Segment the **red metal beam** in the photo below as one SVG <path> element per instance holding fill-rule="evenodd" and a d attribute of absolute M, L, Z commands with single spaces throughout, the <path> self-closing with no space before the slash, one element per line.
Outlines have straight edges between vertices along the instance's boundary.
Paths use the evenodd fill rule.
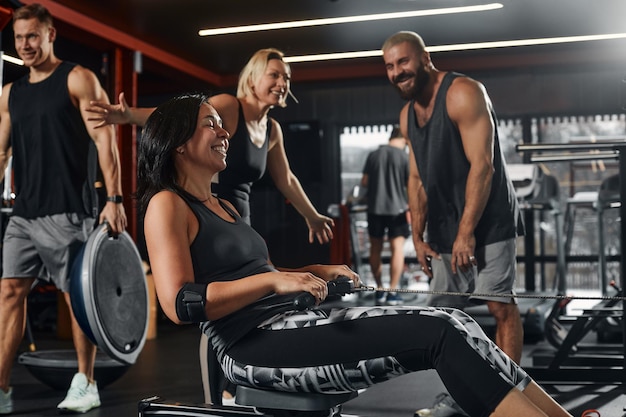
<path fill-rule="evenodd" d="M 195 64 L 189 62 L 177 56 L 138 39 L 69 8 L 51 0 L 22 0 L 23 4 L 39 3 L 48 9 L 55 19 L 61 20 L 86 32 L 94 34 L 113 43 L 121 46 L 133 51 L 138 51 L 147 56 L 155 60 L 182 72 L 188 74 L 215 86 L 222 87 L 224 82 L 221 76 Z"/>
<path fill-rule="evenodd" d="M 124 197 L 124 204 L 128 222 L 127 231 L 135 241 L 137 241 L 138 233 L 137 225 L 138 221 L 138 215 L 136 205 L 131 197 L 136 190 L 137 180 L 137 128 L 133 125 L 117 125 L 117 129 L 118 147 L 120 151 L 120 161 L 122 176 L 121 180 Z M 114 77 L 113 80 L 114 99 L 115 101 L 121 92 L 125 92 L 125 96 L 131 106 L 136 106 L 137 102 L 137 74 L 134 69 L 133 51 L 122 48 L 116 48 L 113 55 L 113 60 L 112 64 Z"/>

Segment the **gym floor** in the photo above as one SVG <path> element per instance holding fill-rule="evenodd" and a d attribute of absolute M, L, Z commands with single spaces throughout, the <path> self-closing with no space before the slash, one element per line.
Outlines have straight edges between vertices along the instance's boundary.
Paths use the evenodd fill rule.
<path fill-rule="evenodd" d="M 119 379 L 100 390 L 102 406 L 85 414 L 85 416 L 137 416 L 137 403 L 142 399 L 157 395 L 168 400 L 195 404 L 204 402 L 198 359 L 199 331 L 196 326 L 176 326 L 163 317 L 159 320 L 157 338 L 147 341 L 136 363 Z M 355 399 L 345 404 L 342 416 L 385 417 L 413 416 L 414 410 L 430 406 L 436 395 L 445 390 L 434 370 L 404 376 L 371 388 Z M 623 417 L 626 404 L 626 387 L 619 385 L 544 385 L 545 389 L 570 411 L 574 417 L 579 417 L 586 409 L 597 409 L 603 417 Z M 63 398 L 66 392 L 53 389 L 37 380 L 25 366 L 16 361 L 12 376 L 13 396 L 16 416 L 57 416 L 56 406 Z M 62 349 L 72 349 L 71 341 L 57 339 L 56 333 L 40 331 L 34 334 L 37 350 Z M 543 346 L 545 341 L 524 345 L 523 366 L 531 364 L 529 354 L 534 350 Z M 28 351 L 28 345 L 25 340 L 19 352 Z M 374 301 L 366 298 L 357 302 L 370 303 Z"/>

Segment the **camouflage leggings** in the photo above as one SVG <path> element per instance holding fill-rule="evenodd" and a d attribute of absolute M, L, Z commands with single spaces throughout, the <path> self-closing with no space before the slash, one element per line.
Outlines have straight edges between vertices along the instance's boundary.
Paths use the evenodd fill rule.
<path fill-rule="evenodd" d="M 435 369 L 452 396 L 471 415 L 488 415 L 513 386 L 523 390 L 530 381 L 530 377 L 492 342 L 472 318 L 460 310 L 444 308 L 402 306 L 398 307 L 359 307 L 320 309 L 279 314 L 259 325 L 257 329 L 236 343 L 221 360 L 225 376 L 235 384 L 291 392 L 356 391 L 407 373 L 427 369 Z"/>

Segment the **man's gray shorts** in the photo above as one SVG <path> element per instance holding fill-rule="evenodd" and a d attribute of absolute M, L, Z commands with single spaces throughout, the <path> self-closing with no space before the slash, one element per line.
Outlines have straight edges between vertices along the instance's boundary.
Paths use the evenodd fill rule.
<path fill-rule="evenodd" d="M 516 274 L 516 253 L 515 238 L 487 245 L 477 249 L 475 254 L 478 265 L 464 272 L 457 269 L 457 274 L 452 274 L 451 263 L 451 254 L 441 254 L 442 260 L 432 259 L 431 264 L 433 276 L 430 285 L 430 290 L 440 292 L 471 293 L 514 295 L 514 286 Z M 462 309 L 473 302 L 490 301 L 496 301 L 506 303 L 516 302 L 514 298 L 505 296 L 460 296 L 431 294 L 428 299 L 427 304 L 431 306 L 438 306 L 453 307 Z"/>
<path fill-rule="evenodd" d="M 10 217 L 4 236 L 2 255 L 2 261 L 3 269 L 2 278 L 37 278 L 53 282 L 57 288 L 65 292 L 69 292 L 69 275 L 72 263 L 81 246 L 87 239 L 93 229 L 94 219 L 74 213 L 66 213 L 30 219 L 14 216 Z"/>

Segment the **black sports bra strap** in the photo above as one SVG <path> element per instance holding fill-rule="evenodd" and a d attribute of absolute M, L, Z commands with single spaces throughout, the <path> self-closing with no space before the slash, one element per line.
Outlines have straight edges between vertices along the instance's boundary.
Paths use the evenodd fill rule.
<path fill-rule="evenodd" d="M 236 220 L 241 218 L 242 217 L 238 214 L 227 204 L 222 199 L 218 198 L 219 203 L 224 210 Z"/>

